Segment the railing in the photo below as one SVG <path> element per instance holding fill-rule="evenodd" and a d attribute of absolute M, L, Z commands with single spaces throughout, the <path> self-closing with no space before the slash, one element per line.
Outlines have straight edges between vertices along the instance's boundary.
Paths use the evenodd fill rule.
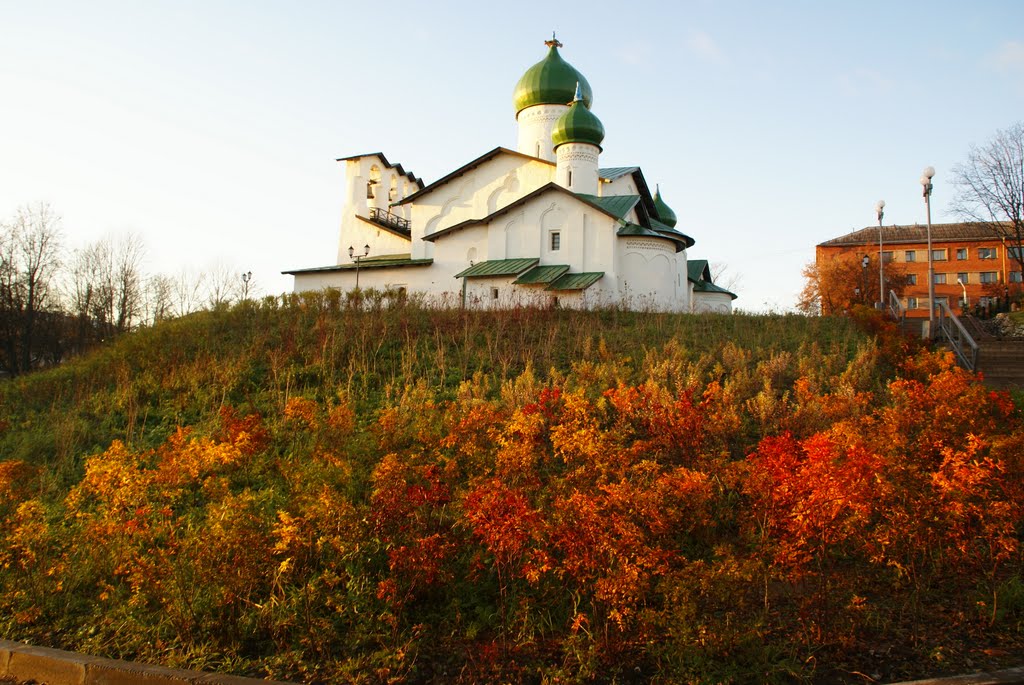
<path fill-rule="evenodd" d="M 374 207 L 370 207 L 370 219 L 384 225 L 406 233 L 411 232 L 411 225 L 410 221 L 390 212 L 385 209 Z"/>
<path fill-rule="evenodd" d="M 939 337 L 947 341 L 962 365 L 970 371 L 976 370 L 978 353 L 978 346 L 958 318 L 950 309 L 946 303 L 940 301 L 935 304 L 938 314 L 937 324 Z"/>
<path fill-rule="evenodd" d="M 890 314 L 895 321 L 901 322 L 905 319 L 906 311 L 899 297 L 894 290 L 890 290 L 889 293 L 888 309 Z"/>

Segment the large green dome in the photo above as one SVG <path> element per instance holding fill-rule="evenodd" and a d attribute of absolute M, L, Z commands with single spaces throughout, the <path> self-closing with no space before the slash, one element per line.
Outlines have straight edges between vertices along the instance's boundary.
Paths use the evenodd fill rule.
<path fill-rule="evenodd" d="M 585 102 L 582 98 L 582 83 L 576 90 L 576 95 L 570 107 L 556 122 L 551 134 L 554 149 L 565 143 L 588 143 L 599 147 L 604 138 L 605 133 L 603 125 L 597 117 L 585 107 Z"/>
<path fill-rule="evenodd" d="M 660 194 L 660 187 L 656 186 L 656 192 L 653 198 L 658 217 L 662 223 L 674 228 L 677 223 L 677 217 L 675 213 L 664 201 Z"/>
<path fill-rule="evenodd" d="M 528 69 L 516 85 L 514 93 L 514 104 L 517 114 L 527 107 L 542 104 L 568 104 L 573 98 L 578 82 L 581 89 L 585 106 L 589 108 L 592 103 L 592 90 L 585 77 L 559 55 L 557 41 L 548 41 L 550 48 L 546 57 Z"/>

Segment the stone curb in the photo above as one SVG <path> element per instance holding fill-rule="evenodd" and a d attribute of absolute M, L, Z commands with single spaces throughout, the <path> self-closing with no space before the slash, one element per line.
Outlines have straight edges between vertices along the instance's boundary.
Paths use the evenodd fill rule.
<path fill-rule="evenodd" d="M 35 647 L 7 640 L 0 640 L 0 676 L 25 681 L 35 681 L 44 685 L 295 685 L 279 681 L 273 681 L 196 671 L 173 669 L 126 661 L 87 656 L 72 652 L 42 647 Z"/>
<path fill-rule="evenodd" d="M 950 677 L 918 680 L 894 683 L 890 685 L 1010 685 L 1014 684 L 1019 685 L 1024 684 L 1024 666 L 1010 669 L 986 673 L 980 673 Z"/>

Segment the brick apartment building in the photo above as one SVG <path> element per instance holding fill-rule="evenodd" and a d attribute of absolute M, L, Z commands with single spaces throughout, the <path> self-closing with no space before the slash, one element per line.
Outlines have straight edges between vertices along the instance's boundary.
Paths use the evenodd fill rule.
<path fill-rule="evenodd" d="M 996 234 L 991 224 L 977 223 L 952 223 L 948 224 L 933 224 L 931 230 L 935 282 L 934 291 L 937 302 L 945 302 L 955 311 L 959 311 L 966 291 L 967 308 L 973 310 L 1004 306 L 1007 298 L 1019 298 L 1022 290 L 1022 275 L 1020 263 L 1014 258 L 1017 248 Z M 901 299 L 909 317 L 928 318 L 928 269 L 927 230 L 925 225 L 882 226 L 883 259 L 887 263 L 894 263 L 909 278 Z M 816 260 L 819 264 L 840 254 L 852 253 L 877 257 L 879 246 L 879 227 L 868 227 L 816 245 Z"/>

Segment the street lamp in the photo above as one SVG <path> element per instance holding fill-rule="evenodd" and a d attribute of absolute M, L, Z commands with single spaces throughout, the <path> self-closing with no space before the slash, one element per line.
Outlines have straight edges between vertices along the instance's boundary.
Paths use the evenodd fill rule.
<path fill-rule="evenodd" d="M 923 196 L 926 204 L 927 220 L 928 277 L 929 309 L 929 338 L 934 337 L 934 308 L 935 304 L 934 291 L 934 274 L 931 233 L 930 199 L 933 189 L 932 179 L 935 174 L 935 169 L 929 165 L 923 171 L 920 181 L 923 187 Z"/>
<path fill-rule="evenodd" d="M 361 259 L 369 255 L 370 247 L 367 243 L 364 247 L 364 253 L 361 255 L 356 255 L 353 247 L 351 245 L 348 249 L 348 253 L 350 258 L 355 260 L 356 266 L 356 279 L 355 288 L 359 289 L 359 271 Z"/>
<path fill-rule="evenodd" d="M 962 299 L 962 310 L 966 311 L 968 305 L 968 301 L 966 289 L 965 285 L 962 279 L 958 277 L 957 282 L 961 287 L 963 292 Z"/>
<path fill-rule="evenodd" d="M 883 220 L 885 203 L 884 200 L 879 200 L 876 204 L 875 208 L 879 227 L 879 258 L 880 286 L 879 309 L 884 311 L 886 300 L 885 296 L 884 281 L 883 254 L 882 220 Z"/>
<path fill-rule="evenodd" d="M 253 272 L 249 271 L 241 274 L 241 278 L 243 282 L 243 300 L 247 300 L 248 296 L 249 283 L 252 277 L 252 273 Z"/>

